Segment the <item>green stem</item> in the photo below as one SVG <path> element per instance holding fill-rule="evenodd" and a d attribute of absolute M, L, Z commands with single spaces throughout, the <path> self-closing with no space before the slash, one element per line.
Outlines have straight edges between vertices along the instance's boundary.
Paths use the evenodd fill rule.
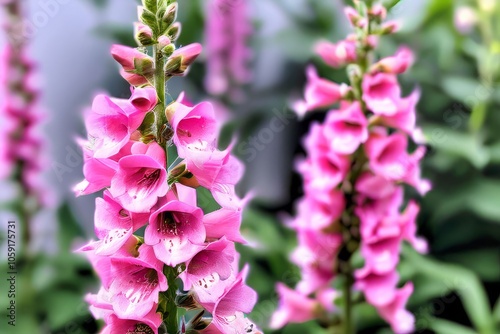
<path fill-rule="evenodd" d="M 154 110 L 156 127 L 156 136 L 157 140 L 160 145 L 165 144 L 165 139 L 164 141 L 163 134 L 164 128 L 167 123 L 167 119 L 165 114 L 166 92 L 166 83 L 164 70 L 165 62 L 165 58 L 160 49 L 159 51 L 157 44 L 153 46 L 153 51 L 155 62 L 155 68 L 154 81 L 156 92 L 157 92 L 158 102 Z"/>
<path fill-rule="evenodd" d="M 164 317 L 164 322 L 167 328 L 167 333 L 172 334 L 176 334 L 179 332 L 178 315 L 178 309 L 175 301 L 177 294 L 177 286 L 176 282 L 177 275 L 176 268 L 170 267 L 165 267 L 164 271 L 167 278 L 169 287 L 166 293 L 167 300 L 166 311 Z"/>
<path fill-rule="evenodd" d="M 354 330 L 352 312 L 352 291 L 353 279 L 352 275 L 345 275 L 345 280 L 343 289 L 345 306 L 344 309 L 344 334 L 353 334 Z"/>

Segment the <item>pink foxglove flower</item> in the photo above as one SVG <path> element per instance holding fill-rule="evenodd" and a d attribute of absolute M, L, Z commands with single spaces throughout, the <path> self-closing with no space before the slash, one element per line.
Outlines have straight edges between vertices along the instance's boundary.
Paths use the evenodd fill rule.
<path fill-rule="evenodd" d="M 423 195 L 430 190 L 430 183 L 421 177 L 420 162 L 425 153 L 425 147 L 419 146 L 410 153 L 408 137 L 419 138 L 416 126 L 416 108 L 420 95 L 418 90 L 403 98 L 397 75 L 406 71 L 415 60 L 409 48 L 400 48 L 395 55 L 370 64 L 372 50 L 377 47 L 379 36 L 396 31 L 395 23 L 383 23 L 388 11 L 378 3 L 364 11 L 347 8 L 345 12 L 357 33 L 336 44 L 325 42 L 319 43 L 316 50 L 327 64 L 333 67 L 349 65 L 350 86 L 338 84 L 319 77 L 314 68 L 308 67 L 308 80 L 305 90 L 305 101 L 297 102 L 296 111 L 300 115 L 309 110 L 326 107 L 339 102 L 340 108 L 329 110 L 322 125 L 314 122 L 304 142 L 307 157 L 298 163 L 298 169 L 304 180 L 304 198 L 299 200 L 295 217 L 287 225 L 298 233 L 298 246 L 290 258 L 301 270 L 302 278 L 293 290 L 278 284 L 280 304 L 272 319 L 273 327 L 278 328 L 293 322 L 303 322 L 318 318 L 322 324 L 329 324 L 333 313 L 341 311 L 332 307 L 333 303 L 325 303 L 326 299 L 344 298 L 342 303 L 344 328 L 352 328 L 350 306 L 351 290 L 362 291 L 367 302 L 375 307 L 380 315 L 397 334 L 412 333 L 414 328 L 414 316 L 404 308 L 413 288 L 411 282 L 398 289 L 400 277 L 397 271 L 403 242 L 407 242 L 420 252 L 427 251 L 427 243 L 416 235 L 419 206 L 411 200 L 403 211 L 404 195 L 402 183 L 410 185 Z M 351 258 L 358 251 L 365 262 L 361 268 L 352 268 Z M 333 283 L 340 275 L 344 279 L 343 293 L 331 289 Z"/>
<path fill-rule="evenodd" d="M 95 98 L 92 108 L 86 115 L 88 140 L 80 142 L 84 152 L 84 180 L 75 187 L 76 194 L 81 195 L 104 190 L 103 197 L 96 200 L 95 233 L 99 240 L 90 243 L 81 249 L 87 254 L 102 282 L 98 295 L 87 296 L 92 314 L 106 323 L 102 333 L 126 333 L 193 332 L 205 327 L 205 332 L 220 333 L 260 333 L 258 329 L 244 314 L 251 311 L 256 301 L 256 293 L 243 282 L 248 270 L 239 271 L 239 258 L 234 242 L 246 242 L 240 233 L 242 210 L 247 200 L 238 198 L 234 189 L 243 172 L 242 164 L 231 154 L 230 147 L 224 150 L 217 149 L 219 127 L 213 105 L 205 102 L 190 107 L 183 96 L 166 106 L 165 82 L 172 77 L 184 75 L 202 50 L 198 43 L 176 49 L 175 43 L 180 31 L 180 24 L 175 21 L 178 4 L 170 0 L 143 1 L 144 7 L 139 7 L 140 23 L 136 23 L 136 40 L 143 46 L 153 46 L 153 58 L 138 49 L 117 45 L 112 47 L 112 55 L 122 68 L 121 73 L 132 86 L 130 99 L 118 99 L 100 95 Z M 207 212 L 197 202 L 197 187 L 205 187 L 220 206 L 219 210 Z M 198 315 L 186 323 L 177 308 L 198 309 Z M 181 279 L 184 286 L 176 286 Z M 210 317 L 210 325 L 204 321 Z"/>
<path fill-rule="evenodd" d="M 250 6 L 251 2 L 247 0 L 211 0 L 206 3 L 207 8 L 207 12 L 205 28 L 205 40 L 207 52 L 210 56 L 207 59 L 207 74 L 205 80 L 205 86 L 207 91 L 214 95 L 221 95 L 226 94 L 232 99 L 238 99 L 240 94 L 238 88 L 242 85 L 249 83 L 252 77 L 251 71 L 249 69 L 249 64 L 252 54 L 248 45 L 253 29 L 250 19 Z"/>

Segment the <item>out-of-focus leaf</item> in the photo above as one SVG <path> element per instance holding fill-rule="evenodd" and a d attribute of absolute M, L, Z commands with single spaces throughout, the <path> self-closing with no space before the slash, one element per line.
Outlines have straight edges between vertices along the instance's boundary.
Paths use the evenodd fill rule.
<path fill-rule="evenodd" d="M 404 246 L 404 255 L 416 268 L 419 273 L 443 282 L 448 285 L 457 292 L 471 321 L 480 333 L 494 334 L 494 322 L 492 317 L 488 299 L 483 287 L 477 276 L 468 269 L 454 265 L 439 262 L 418 253 L 410 247 Z"/>
<path fill-rule="evenodd" d="M 467 268 L 479 275 L 482 280 L 493 282 L 500 281 L 500 266 L 490 265 L 493 263 L 500 263 L 500 249 L 481 249 L 479 250 L 475 250 L 464 252 L 448 254 L 440 258 L 441 260 L 457 264 Z"/>
<path fill-rule="evenodd" d="M 429 319 L 430 323 L 429 328 L 433 330 L 438 334 L 478 334 L 474 330 L 460 325 L 456 323 L 441 319 L 433 318 Z"/>
<path fill-rule="evenodd" d="M 472 102 L 478 99 L 477 95 L 479 90 L 481 86 L 479 81 L 473 78 L 461 76 L 449 76 L 444 78 L 442 84 L 443 89 L 452 97 L 457 100 L 468 105 Z"/>
<path fill-rule="evenodd" d="M 44 293 L 41 301 L 46 309 L 51 311 L 47 313 L 49 325 L 53 328 L 59 328 L 65 325 L 70 321 L 74 321 L 78 318 L 87 315 L 85 302 L 83 300 L 83 296 L 72 291 L 53 291 L 49 290 Z"/>
<path fill-rule="evenodd" d="M 489 150 L 483 145 L 478 136 L 472 134 L 459 132 L 442 125 L 429 125 L 424 125 L 424 132 L 429 141 L 429 144 L 440 152 L 461 157 L 467 160 L 474 166 L 479 169 L 483 168 L 490 160 Z"/>
<path fill-rule="evenodd" d="M 494 319 L 496 323 L 497 327 L 500 327 L 500 297 L 499 297 L 496 302 L 493 313 Z"/>

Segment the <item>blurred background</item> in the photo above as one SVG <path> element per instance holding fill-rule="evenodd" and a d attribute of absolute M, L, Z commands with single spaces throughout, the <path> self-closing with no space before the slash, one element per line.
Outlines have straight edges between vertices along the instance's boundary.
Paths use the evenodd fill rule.
<path fill-rule="evenodd" d="M 417 333 L 484 333 L 492 317 L 500 324 L 500 122 L 500 103 L 500 3 L 495 0 L 401 0 L 392 2 L 390 16 L 402 24 L 401 33 L 382 39 L 381 56 L 390 55 L 401 44 L 408 45 L 416 53 L 416 64 L 400 79 L 407 93 L 419 86 L 422 93 L 418 119 L 428 140 L 428 153 L 423 166 L 424 176 L 432 181 L 434 188 L 424 199 L 408 190 L 408 197 L 416 198 L 423 206 L 419 219 L 420 234 L 429 240 L 430 254 L 426 258 L 407 251 L 400 266 L 403 278 L 413 280 L 416 287 L 408 308 L 417 316 Z M 294 213 L 294 201 L 302 195 L 301 178 L 293 169 L 296 157 L 302 154 L 301 140 L 313 120 L 322 120 L 322 113 L 312 114 L 299 121 L 289 108 L 293 101 L 301 96 L 305 81 L 305 66 L 316 64 L 322 76 L 338 81 L 346 81 L 345 71 L 328 68 L 313 53 L 313 44 L 322 38 L 337 42 L 350 31 L 342 9 L 345 3 L 340 0 L 233 0 L 246 3 L 248 24 L 242 35 L 246 37 L 242 47 L 244 76 L 231 79 L 230 88 L 213 90 L 207 82 L 211 55 L 210 38 L 203 33 L 207 24 L 208 0 L 180 1 L 180 21 L 184 25 L 179 44 L 199 42 L 205 45 L 205 51 L 186 77 L 170 80 L 168 90 L 173 99 L 183 90 L 193 102 L 209 99 L 216 103 L 218 112 L 227 123 L 223 130 L 222 146 L 237 137 L 235 152 L 246 165 L 247 171 L 240 187 L 241 195 L 253 191 L 255 198 L 245 214 L 243 233 L 252 245 L 239 248 L 243 261 L 251 264 L 249 284 L 258 291 L 260 298 L 251 317 L 263 328 L 279 302 L 273 288 L 277 281 L 293 286 L 300 278 L 299 271 L 287 259 L 296 242 L 294 235 L 283 226 L 283 219 Z M 93 237 L 94 196 L 75 198 L 71 188 L 82 179 L 82 154 L 75 138 L 85 137 L 82 113 L 91 103 L 94 94 L 104 91 L 116 97 L 128 97 L 130 86 L 118 75 L 118 68 L 108 52 L 114 42 L 134 46 L 132 22 L 136 20 L 136 0 L 26 0 L 31 56 L 38 64 L 40 86 L 43 91 L 42 103 L 47 115 L 44 130 L 47 140 L 46 179 L 55 197 L 53 208 L 38 219 L 34 240 L 36 257 L 26 284 L 29 288 L 20 302 L 15 331 L 0 320 L 0 333 L 96 333 L 98 326 L 88 313 L 82 298 L 86 292 L 96 291 L 98 285 L 87 262 L 70 251 Z M 360 333 L 391 333 L 370 306 L 356 308 L 356 322 Z M 324 333 L 324 329 L 313 322 L 286 328 L 275 333 Z M 11 184 L 1 183 L 0 201 L 8 201 L 12 193 Z M 8 301 L 2 291 L 0 310 L 3 320 Z M 13 218 L 8 209 L 2 211 L 2 222 Z"/>

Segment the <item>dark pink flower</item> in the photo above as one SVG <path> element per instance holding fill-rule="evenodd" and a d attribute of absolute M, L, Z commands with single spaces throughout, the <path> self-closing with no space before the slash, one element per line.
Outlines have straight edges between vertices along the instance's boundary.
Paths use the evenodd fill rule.
<path fill-rule="evenodd" d="M 137 141 L 131 148 L 131 155 L 124 157 L 119 160 L 117 172 L 112 178 L 111 183 L 110 192 L 117 201 L 126 209 L 132 212 L 148 212 L 156 203 L 159 197 L 163 196 L 168 192 L 167 173 L 165 169 L 165 152 L 159 145 L 154 142 L 147 145 Z"/>
<path fill-rule="evenodd" d="M 150 223 L 146 229 L 145 234 L 145 243 L 152 246 L 157 257 L 159 259 L 169 266 L 175 266 L 190 259 L 203 249 L 206 236 L 205 229 L 203 223 L 203 212 L 200 208 L 196 206 L 196 190 L 177 184 L 175 189 L 177 194 L 172 190 L 168 193 L 166 197 L 160 200 L 157 205 L 149 220 Z"/>
<path fill-rule="evenodd" d="M 330 144 L 332 150 L 339 154 L 351 154 L 355 152 L 360 145 L 368 139 L 368 122 L 361 109 L 359 103 L 356 102 L 347 107 L 337 111 L 333 111 L 329 113 L 325 121 L 324 128 L 324 135 Z"/>
<path fill-rule="evenodd" d="M 289 323 L 302 323 L 316 318 L 318 311 L 321 307 L 316 300 L 312 299 L 301 293 L 291 289 L 284 285 L 285 284 L 278 283 L 276 289 L 279 296 L 279 303 L 278 308 L 273 315 L 270 322 L 270 327 L 274 329 L 278 329 Z"/>

